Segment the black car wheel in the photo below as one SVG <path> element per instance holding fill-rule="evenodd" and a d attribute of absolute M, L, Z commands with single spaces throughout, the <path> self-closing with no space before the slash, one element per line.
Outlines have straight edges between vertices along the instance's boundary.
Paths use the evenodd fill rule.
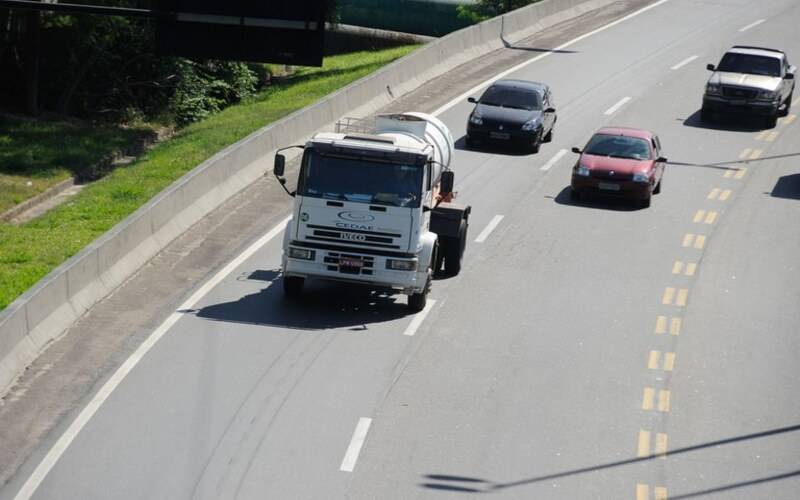
<path fill-rule="evenodd" d="M 543 142 L 548 143 L 552 142 L 553 138 L 554 128 L 553 126 L 544 137 Z"/>
<path fill-rule="evenodd" d="M 538 153 L 540 149 L 541 143 L 543 142 L 542 131 L 541 129 L 536 135 L 533 142 L 532 143 L 531 148 L 531 152 L 534 153 Z"/>

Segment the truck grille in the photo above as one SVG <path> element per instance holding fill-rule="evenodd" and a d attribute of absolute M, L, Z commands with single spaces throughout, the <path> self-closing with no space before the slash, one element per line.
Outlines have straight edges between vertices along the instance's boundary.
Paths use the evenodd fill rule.
<path fill-rule="evenodd" d="M 722 86 L 721 90 L 724 96 L 729 98 L 748 99 L 752 99 L 756 98 L 758 94 L 757 90 L 748 89 L 739 87 Z"/>
<path fill-rule="evenodd" d="M 325 226 L 309 225 L 307 227 L 312 230 L 311 235 L 306 236 L 307 240 L 326 242 L 344 243 L 354 245 L 376 248 L 397 249 L 401 247 L 395 244 L 395 239 L 401 237 L 401 234 L 348 229 Z"/>

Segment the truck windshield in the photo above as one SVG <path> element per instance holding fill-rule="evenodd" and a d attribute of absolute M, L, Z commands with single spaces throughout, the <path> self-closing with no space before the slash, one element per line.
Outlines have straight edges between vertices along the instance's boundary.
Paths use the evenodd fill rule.
<path fill-rule="evenodd" d="M 403 207 L 419 207 L 424 170 L 421 165 L 402 164 L 378 161 L 373 159 L 323 155 L 312 149 L 308 149 L 305 154 L 298 186 L 298 193 L 303 196 L 336 200 Z"/>

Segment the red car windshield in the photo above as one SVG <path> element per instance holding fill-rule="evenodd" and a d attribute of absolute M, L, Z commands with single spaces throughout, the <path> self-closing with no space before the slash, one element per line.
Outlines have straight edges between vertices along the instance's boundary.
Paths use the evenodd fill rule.
<path fill-rule="evenodd" d="M 641 160 L 651 159 L 651 151 L 647 140 L 640 138 L 617 135 L 599 134 L 595 134 L 590 140 L 584 150 L 585 154 L 618 158 Z"/>

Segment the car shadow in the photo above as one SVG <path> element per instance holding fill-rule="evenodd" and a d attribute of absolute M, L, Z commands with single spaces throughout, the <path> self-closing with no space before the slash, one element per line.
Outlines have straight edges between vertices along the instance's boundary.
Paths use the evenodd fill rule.
<path fill-rule="evenodd" d="M 354 284 L 335 283 L 318 280 L 308 280 L 299 299 L 289 299 L 283 295 L 283 277 L 278 269 L 252 271 L 239 276 L 238 281 L 256 281 L 265 285 L 263 289 L 231 301 L 212 304 L 196 309 L 178 311 L 212 321 L 267 326 L 310 331 L 341 329 L 353 331 L 368 331 L 370 324 L 387 322 L 413 314 L 407 307 L 401 295 Z"/>
<path fill-rule="evenodd" d="M 528 156 L 537 154 L 530 149 L 522 146 L 489 141 L 482 141 L 470 147 L 466 146 L 466 134 L 455 141 L 454 146 L 456 150 L 460 150 L 477 152 L 519 157 Z"/>
<path fill-rule="evenodd" d="M 636 203 L 638 201 L 611 195 L 604 195 L 601 193 L 596 193 L 589 195 L 584 194 L 577 200 L 572 199 L 570 186 L 567 186 L 560 191 L 556 197 L 552 198 L 556 204 L 571 206 L 604 210 L 623 212 L 631 212 L 644 209 Z"/>
<path fill-rule="evenodd" d="M 800 173 L 796 174 L 792 174 L 780 177 L 769 194 L 773 197 L 797 200 L 800 200 Z"/>
<path fill-rule="evenodd" d="M 712 122 L 705 122 L 701 120 L 701 112 L 699 109 L 691 115 L 683 120 L 683 126 L 713 130 L 741 132 L 751 132 L 769 129 L 763 124 L 763 120 L 759 117 L 753 117 L 741 115 L 714 113 Z"/>

